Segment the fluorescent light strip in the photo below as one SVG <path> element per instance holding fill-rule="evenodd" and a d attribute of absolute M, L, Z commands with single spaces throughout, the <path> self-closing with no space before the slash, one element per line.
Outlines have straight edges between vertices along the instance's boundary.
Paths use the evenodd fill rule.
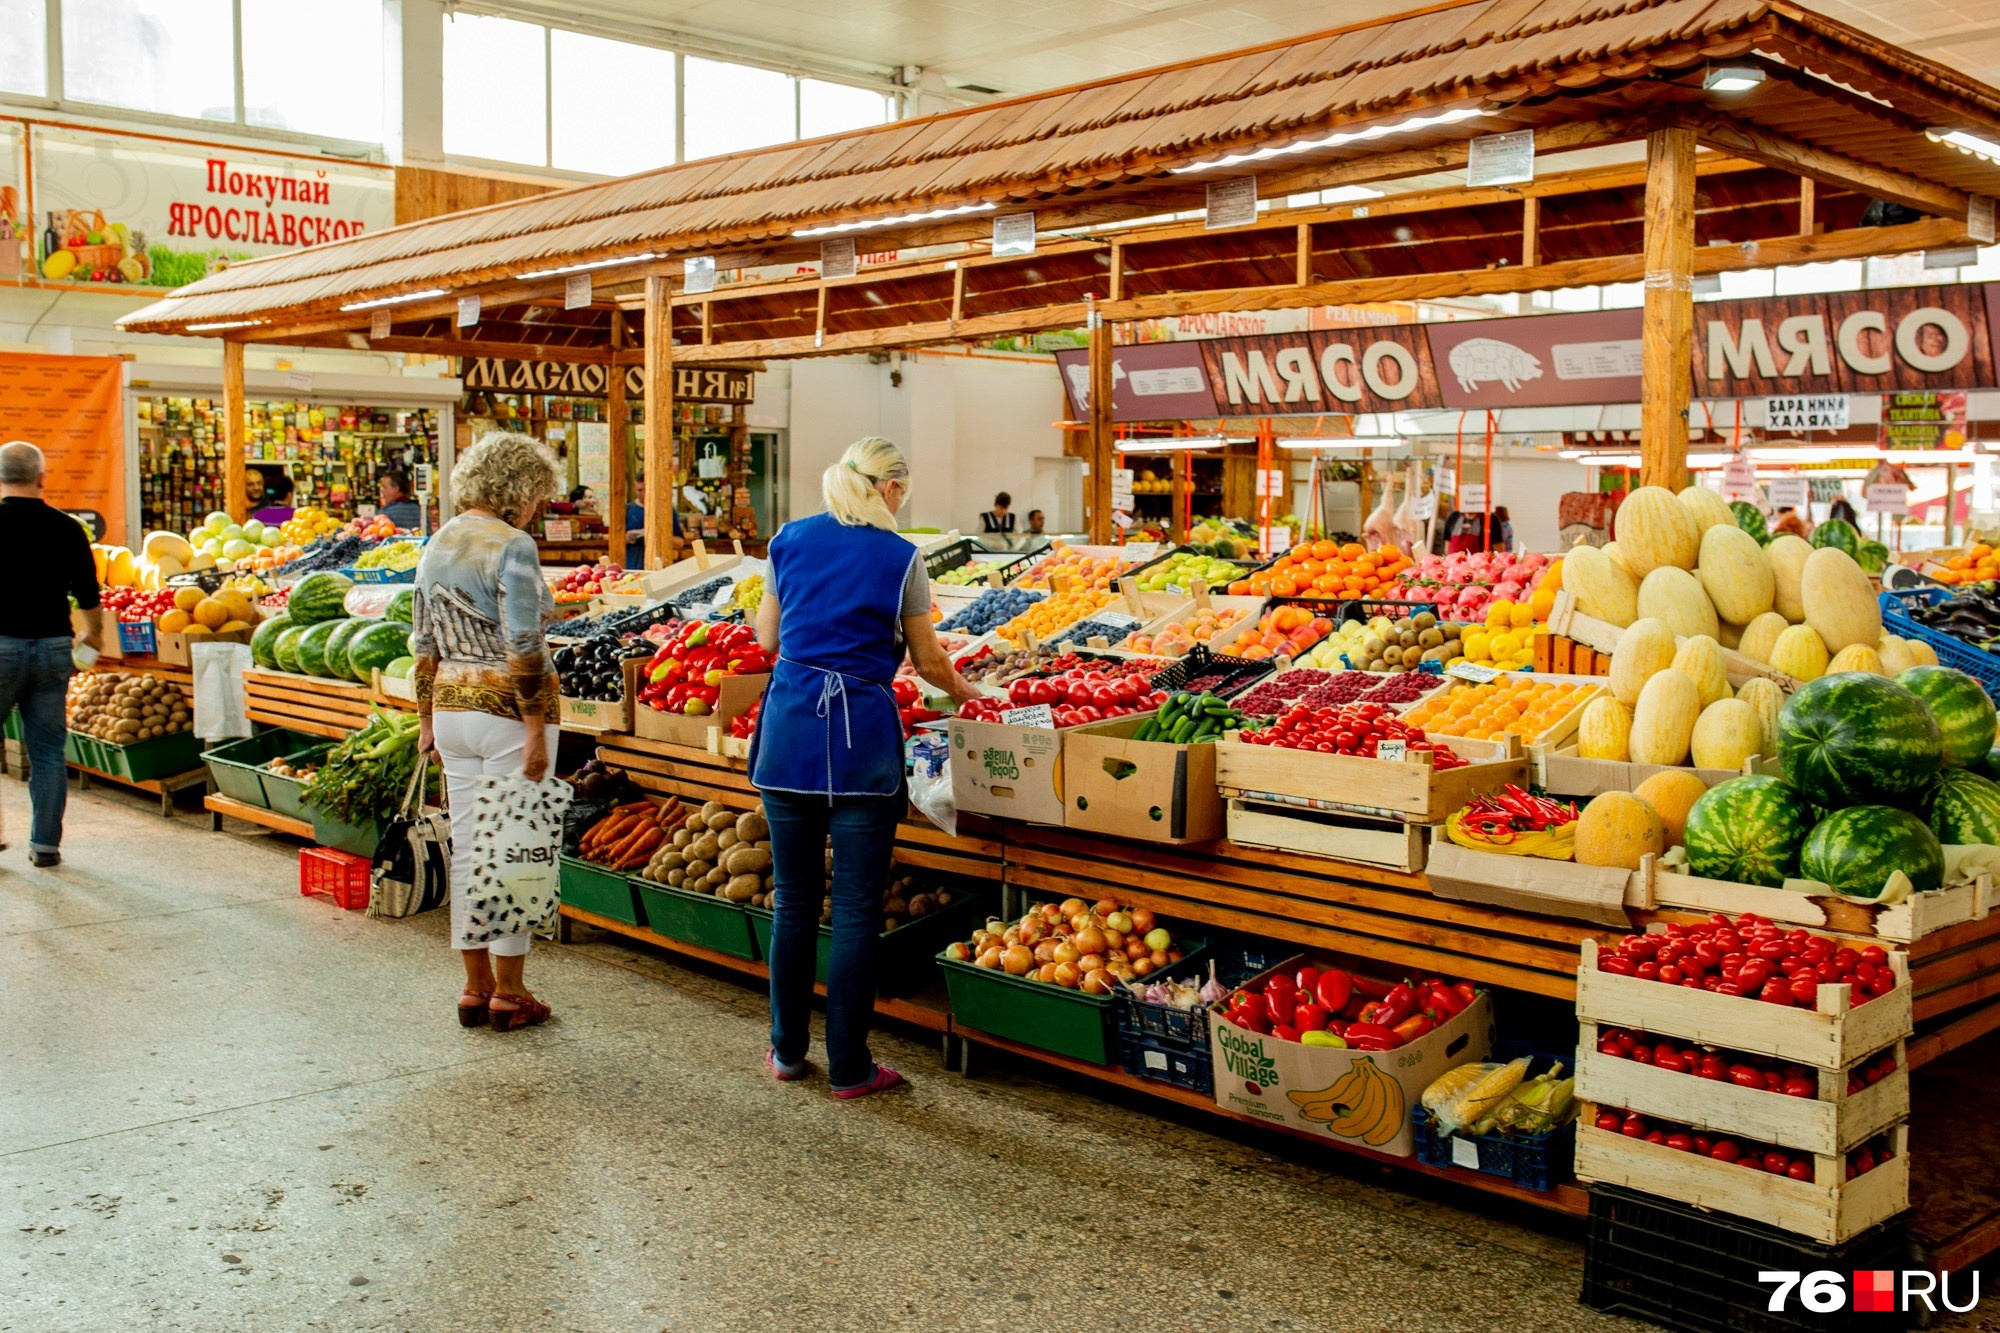
<path fill-rule="evenodd" d="M 347 312 L 444 297 L 450 294 L 444 289 L 430 289 L 407 294 L 383 297 L 347 304 L 340 307 L 340 311 Z"/>
<path fill-rule="evenodd" d="M 1991 161 L 2000 161 L 2000 143 L 1965 131 L 1943 128 L 1935 128 L 1927 131 L 1927 136 L 1934 141 L 1947 144 Z"/>
<path fill-rule="evenodd" d="M 887 227 L 942 218 L 992 211 L 997 207 L 992 201 L 981 203 L 878 218 L 797 230 L 792 233 L 793 238 L 803 238 Z"/>
<path fill-rule="evenodd" d="M 1117 451 L 1123 453 L 1166 453 L 1218 449 L 1228 444 L 1246 444 L 1254 441 L 1248 437 L 1239 438 L 1233 437 L 1207 436 L 1203 437 L 1169 438 L 1153 440 L 1121 440 L 1117 442 Z"/>
<path fill-rule="evenodd" d="M 1393 437 L 1309 437 L 1294 436 L 1277 438 L 1274 442 L 1281 448 L 1297 450 L 1366 450 L 1401 447 L 1407 442 L 1402 439 Z"/>
<path fill-rule="evenodd" d="M 244 319 L 239 320 L 192 324 L 185 326 L 185 332 L 217 331 L 261 325 L 267 321 L 259 319 Z"/>
<path fill-rule="evenodd" d="M 1360 131 L 1343 131 L 1318 139 L 1306 140 L 1280 147 L 1271 147 L 1244 153 L 1236 153 L 1174 169 L 1171 174 L 1187 174 L 1368 141 L 1394 134 L 1462 121 L 1485 114 L 1477 108 L 1458 108 L 1430 115 L 1417 116 L 1398 122 L 1376 125 Z"/>
<path fill-rule="evenodd" d="M 652 260 L 659 257 L 650 251 L 642 254 L 568 265 L 551 269 L 532 271 L 516 275 L 519 280 L 529 280 L 595 270 Z"/>

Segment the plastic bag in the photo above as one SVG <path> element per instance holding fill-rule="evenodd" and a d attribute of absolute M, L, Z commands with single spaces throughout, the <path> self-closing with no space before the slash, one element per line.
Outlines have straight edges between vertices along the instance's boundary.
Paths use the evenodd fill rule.
<path fill-rule="evenodd" d="M 1485 836 L 1463 825 L 1463 810 L 1448 817 L 1446 824 L 1447 836 L 1452 843 L 1470 850 L 1511 855 L 1529 855 L 1564 861 L 1573 859 L 1577 826 L 1575 821 L 1542 831 L 1511 832 L 1495 838 Z"/>
<path fill-rule="evenodd" d="M 193 731 L 199 738 L 209 741 L 251 736 L 252 732 L 243 675 L 254 664 L 249 645 L 239 643 L 196 643 L 190 649 L 194 690 Z"/>
<path fill-rule="evenodd" d="M 908 784 L 911 803 L 947 836 L 956 837 L 956 811 L 950 767 L 950 749 L 948 737 L 939 731 L 918 734 L 912 743 L 911 768 Z"/>
<path fill-rule="evenodd" d="M 1507 1063 L 1482 1066 L 1482 1076 L 1462 1087 L 1455 1087 L 1452 1095 L 1441 1097 L 1435 1106 L 1427 1090 L 1423 1103 L 1437 1119 L 1441 1132 L 1448 1134 L 1463 1126 L 1474 1124 L 1496 1107 L 1525 1079 L 1531 1060 L 1524 1056 Z"/>
<path fill-rule="evenodd" d="M 349 617 L 377 619 L 383 618 L 390 602 L 401 592 L 411 590 L 412 584 L 357 584 L 349 589 L 343 598 L 343 608 Z"/>
<path fill-rule="evenodd" d="M 573 800 L 569 785 L 553 777 L 537 783 L 518 776 L 480 776 L 475 783 L 472 838 L 463 937 L 455 941 L 456 948 L 476 948 L 502 937 L 529 932 L 544 933 L 553 927 L 560 899 L 558 852 L 563 830 L 563 817 Z"/>

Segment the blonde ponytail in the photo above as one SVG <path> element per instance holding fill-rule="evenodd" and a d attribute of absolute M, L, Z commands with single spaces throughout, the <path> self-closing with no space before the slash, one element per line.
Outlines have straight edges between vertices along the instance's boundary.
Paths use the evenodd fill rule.
<path fill-rule="evenodd" d="M 873 526 L 892 532 L 897 531 L 897 522 L 876 486 L 883 481 L 901 481 L 907 490 L 909 471 L 907 462 L 898 447 L 879 437 L 866 437 L 848 446 L 840 461 L 822 473 L 822 496 L 827 511 L 845 526 Z"/>

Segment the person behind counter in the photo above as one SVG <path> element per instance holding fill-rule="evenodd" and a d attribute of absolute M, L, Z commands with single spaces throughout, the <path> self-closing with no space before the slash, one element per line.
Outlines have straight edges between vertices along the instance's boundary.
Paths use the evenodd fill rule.
<path fill-rule="evenodd" d="M 645 484 L 643 478 L 634 478 L 632 482 L 632 493 L 627 503 L 625 520 L 626 542 L 624 557 L 624 569 L 635 570 L 645 567 Z"/>
<path fill-rule="evenodd" d="M 1045 515 L 1043 510 L 1036 509 L 1030 511 L 1027 517 L 1027 535 L 1041 536 L 1045 534 Z"/>
<path fill-rule="evenodd" d="M 264 483 L 261 507 L 255 509 L 251 517 L 269 526 L 281 525 L 294 517 L 295 509 L 291 503 L 295 488 L 292 480 L 286 473 L 280 472 L 268 477 Z"/>
<path fill-rule="evenodd" d="M 381 482 L 379 512 L 394 522 L 398 529 L 413 530 L 419 527 L 421 519 L 420 507 L 412 497 L 410 476 L 399 468 L 386 473 Z"/>
<path fill-rule="evenodd" d="M 1014 533 L 1016 525 L 1014 516 L 1010 513 L 1011 495 L 1004 491 L 997 494 L 994 500 L 993 509 L 981 515 L 982 533 L 992 535 L 1010 535 Z"/>

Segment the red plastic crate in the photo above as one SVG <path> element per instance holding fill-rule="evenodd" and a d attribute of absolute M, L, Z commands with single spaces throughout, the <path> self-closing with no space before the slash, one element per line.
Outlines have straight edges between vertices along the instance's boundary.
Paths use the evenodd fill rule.
<path fill-rule="evenodd" d="M 300 891 L 303 897 L 321 893 L 330 896 L 339 907 L 346 910 L 366 909 L 369 901 L 372 862 L 368 858 L 324 847 L 311 847 L 300 852 Z"/>

